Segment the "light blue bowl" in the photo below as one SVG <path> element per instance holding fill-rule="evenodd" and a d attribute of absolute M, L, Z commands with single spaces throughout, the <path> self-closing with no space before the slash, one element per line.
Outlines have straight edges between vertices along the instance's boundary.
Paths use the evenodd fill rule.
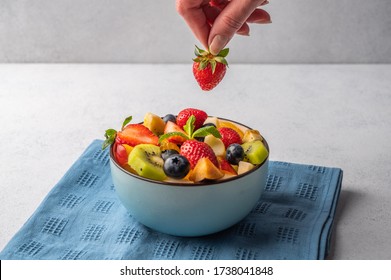
<path fill-rule="evenodd" d="M 122 168 L 114 159 L 111 148 L 110 163 L 112 178 L 117 194 L 120 200 L 134 218 L 144 225 L 157 231 L 176 236 L 200 236 L 215 233 L 231 227 L 247 216 L 256 204 L 263 192 L 266 182 L 268 170 L 268 158 L 261 164 L 247 173 L 221 181 L 204 183 L 188 184 L 171 183 L 152 180 L 133 174 Z M 265 145 L 269 151 L 268 143 L 264 140 Z"/>

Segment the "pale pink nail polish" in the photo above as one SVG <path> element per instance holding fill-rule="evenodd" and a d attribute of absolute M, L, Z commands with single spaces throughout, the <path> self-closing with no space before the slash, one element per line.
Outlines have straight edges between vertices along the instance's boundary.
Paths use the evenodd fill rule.
<path fill-rule="evenodd" d="M 216 35 L 213 39 L 209 47 L 210 52 L 214 55 L 216 55 L 225 47 L 228 42 L 228 37 L 221 35 Z"/>

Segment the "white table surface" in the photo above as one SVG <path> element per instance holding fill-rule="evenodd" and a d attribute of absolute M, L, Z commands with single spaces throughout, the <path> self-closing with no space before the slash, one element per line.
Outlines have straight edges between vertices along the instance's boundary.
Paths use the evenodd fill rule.
<path fill-rule="evenodd" d="M 94 138 L 102 139 L 106 127 L 119 128 L 123 118 L 132 114 L 135 121 L 141 121 L 145 113 L 149 111 L 161 115 L 178 112 L 185 107 L 201 108 L 210 114 L 234 119 L 260 130 L 268 140 L 271 150 L 271 160 L 285 161 L 343 168 L 344 174 L 342 190 L 336 216 L 331 255 L 331 259 L 391 259 L 391 243 L 389 239 L 391 226 L 391 65 L 231 65 L 224 80 L 214 91 L 207 93 L 200 90 L 191 73 L 191 65 L 95 64 L 0 64 L 0 146 L 1 152 L 0 171 L 0 251 L 32 214 L 47 194 Z"/>

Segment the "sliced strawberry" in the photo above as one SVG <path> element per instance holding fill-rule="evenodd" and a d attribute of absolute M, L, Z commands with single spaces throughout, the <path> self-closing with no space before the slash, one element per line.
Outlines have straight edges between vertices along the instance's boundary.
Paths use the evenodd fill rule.
<path fill-rule="evenodd" d="M 179 126 L 173 122 L 169 121 L 167 121 L 167 122 L 164 129 L 164 134 L 175 132 L 179 132 L 184 134 L 186 135 L 185 131 Z M 178 135 L 174 135 L 176 136 L 171 136 L 166 140 L 168 141 L 179 145 L 186 141 L 187 139 Z"/>
<path fill-rule="evenodd" d="M 242 140 L 239 134 L 234 129 L 227 127 L 221 127 L 217 130 L 220 132 L 222 142 L 224 143 L 225 147 L 226 148 L 233 143 L 242 144 Z"/>
<path fill-rule="evenodd" d="M 180 154 L 186 157 L 189 161 L 192 169 L 196 166 L 197 163 L 200 158 L 207 158 L 217 167 L 219 167 L 218 161 L 216 156 L 212 148 L 208 145 L 206 143 L 195 140 L 186 140 L 181 146 L 180 150 Z"/>
<path fill-rule="evenodd" d="M 141 124 L 128 124 L 122 131 L 118 131 L 116 137 L 116 142 L 120 144 L 127 144 L 131 146 L 135 146 L 139 144 L 151 144 L 158 145 L 158 138 L 153 132 L 143 125 Z"/>
<path fill-rule="evenodd" d="M 196 130 L 201 127 L 204 123 L 208 116 L 207 113 L 201 110 L 192 108 L 187 108 L 178 113 L 178 115 L 176 121 L 178 126 L 182 128 L 185 126 L 187 121 L 190 117 L 190 116 L 194 115 L 195 119 L 194 125 L 194 129 Z"/>
<path fill-rule="evenodd" d="M 221 157 L 218 157 L 218 160 L 220 165 L 220 169 L 229 174 L 233 175 L 237 175 L 237 173 L 230 163 L 225 159 Z"/>

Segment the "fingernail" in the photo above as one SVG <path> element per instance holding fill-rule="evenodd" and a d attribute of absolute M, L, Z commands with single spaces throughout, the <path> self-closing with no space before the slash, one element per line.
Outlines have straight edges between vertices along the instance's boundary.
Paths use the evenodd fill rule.
<path fill-rule="evenodd" d="M 271 19 L 259 19 L 261 20 L 257 20 L 253 21 L 253 23 L 262 24 L 268 24 L 272 23 Z"/>
<path fill-rule="evenodd" d="M 243 36 L 250 36 L 248 29 L 247 31 L 240 31 L 236 33 Z"/>
<path fill-rule="evenodd" d="M 226 45 L 228 42 L 228 37 L 221 35 L 216 35 L 213 39 L 209 47 L 210 51 L 213 55 L 217 55 Z"/>

